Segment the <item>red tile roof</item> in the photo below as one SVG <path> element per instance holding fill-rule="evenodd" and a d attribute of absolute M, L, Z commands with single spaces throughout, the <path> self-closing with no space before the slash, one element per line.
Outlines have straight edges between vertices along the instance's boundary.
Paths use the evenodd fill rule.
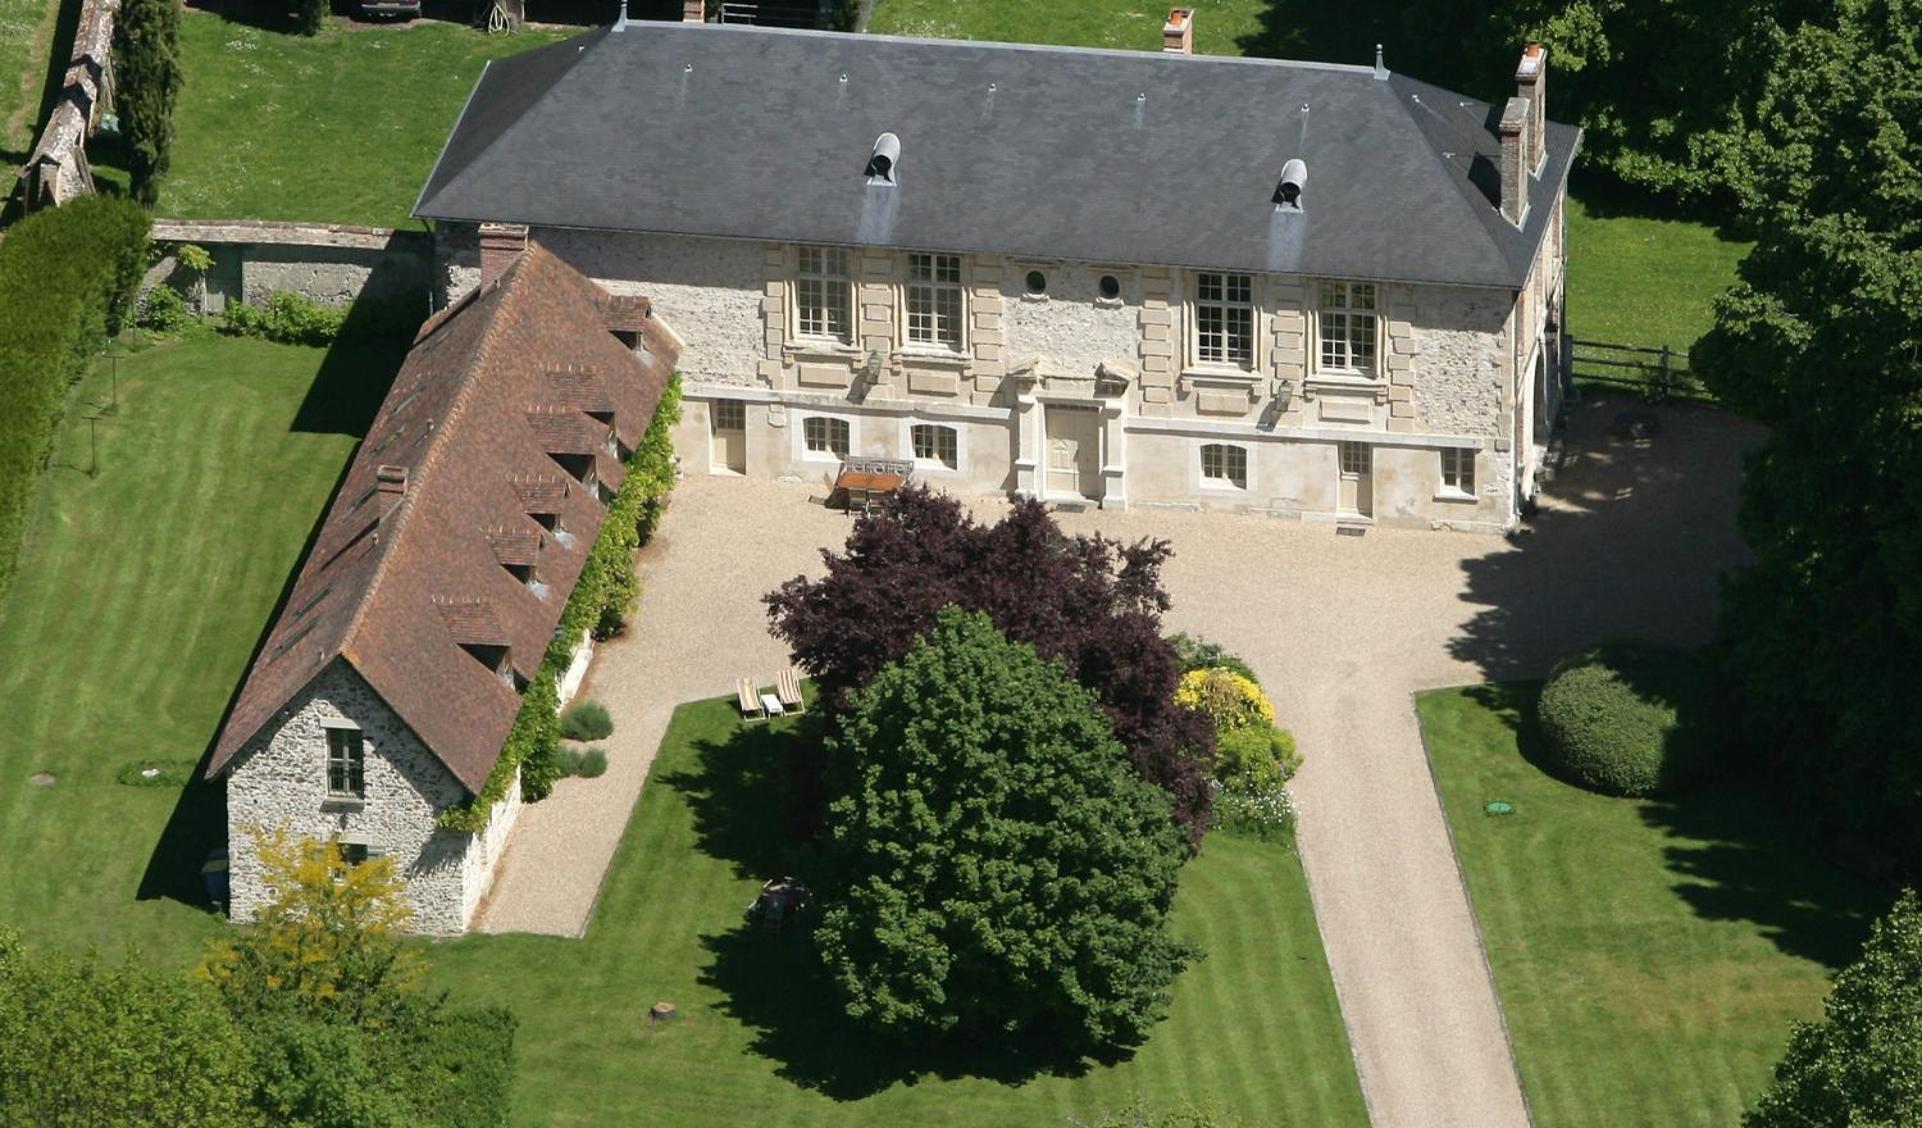
<path fill-rule="evenodd" d="M 549 433 L 595 437 L 584 453 L 598 452 L 608 425 L 583 413 L 604 404 L 623 447 L 632 450 L 644 434 L 678 355 L 672 335 L 656 320 L 633 327 L 634 303 L 613 303 L 599 287 L 536 245 L 501 275 L 424 325 L 349 470 L 284 608 L 251 670 L 218 742 L 207 774 L 216 776 L 326 665 L 345 660 L 470 791 L 478 791 L 492 769 L 519 705 L 517 692 L 462 645 L 507 646 L 516 670 L 536 669 L 605 515 L 593 489 L 578 488 L 553 458 Z M 546 596 L 534 592 L 504 565 L 536 563 Z M 573 537 L 545 537 L 531 514 L 555 514 Z M 636 352 L 612 336 L 612 327 L 640 334 Z M 612 459 L 595 460 L 604 476 Z"/>

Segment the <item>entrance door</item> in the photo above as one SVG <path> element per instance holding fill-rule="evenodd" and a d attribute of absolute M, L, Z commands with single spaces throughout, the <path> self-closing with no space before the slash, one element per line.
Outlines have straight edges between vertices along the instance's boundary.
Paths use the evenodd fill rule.
<path fill-rule="evenodd" d="M 1341 514 L 1366 517 L 1372 515 L 1372 447 L 1366 443 L 1344 442 L 1338 444 L 1339 474 L 1338 507 Z"/>
<path fill-rule="evenodd" d="M 1095 497 L 1099 476 L 1099 413 L 1094 407 L 1046 405 L 1046 439 L 1047 453 L 1045 490 L 1049 496 Z"/>
<path fill-rule="evenodd" d="M 711 435 L 711 468 L 716 471 L 744 474 L 746 469 L 745 403 L 737 400 L 715 400 L 710 405 Z"/>

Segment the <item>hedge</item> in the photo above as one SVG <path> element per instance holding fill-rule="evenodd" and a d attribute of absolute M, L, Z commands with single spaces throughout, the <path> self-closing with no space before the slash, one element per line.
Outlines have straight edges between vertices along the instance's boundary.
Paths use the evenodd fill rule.
<path fill-rule="evenodd" d="M 0 598 L 10 586 L 32 488 L 49 450 L 71 386 L 127 318 L 146 260 L 150 219 L 138 205 L 117 197 L 87 197 L 62 207 L 36 213 L 16 225 L 0 246 L 0 385 Z"/>
<path fill-rule="evenodd" d="M 1703 734 L 1714 726 L 1699 715 L 1711 702 L 1705 666 L 1695 654 L 1651 643 L 1618 639 L 1568 657 L 1556 666 L 1539 696 L 1538 717 L 1552 766 L 1571 782 L 1590 790 L 1617 796 L 1644 796 L 1671 790 L 1685 782 L 1704 760 Z"/>
<path fill-rule="evenodd" d="M 611 504 L 541 665 L 524 694 L 522 704 L 488 780 L 473 800 L 443 812 L 438 822 L 445 828 L 473 832 L 484 829 L 493 805 L 505 797 L 519 769 L 525 799 L 544 799 L 563 772 L 554 755 L 558 745 L 558 684 L 572 660 L 577 641 L 586 629 L 603 639 L 618 631 L 640 594 L 633 566 L 633 554 L 652 532 L 674 483 L 675 467 L 671 431 L 680 418 L 681 380 L 677 372 L 667 387 L 642 442 L 627 466 L 627 475 Z"/>

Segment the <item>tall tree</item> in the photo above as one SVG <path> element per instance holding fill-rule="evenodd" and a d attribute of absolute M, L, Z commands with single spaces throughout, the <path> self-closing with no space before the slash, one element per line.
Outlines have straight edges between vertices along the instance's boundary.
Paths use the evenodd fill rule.
<path fill-rule="evenodd" d="M 789 644 L 795 659 L 817 678 L 832 708 L 903 654 L 949 604 L 985 612 L 1009 638 L 1032 644 L 1046 658 L 1061 660 L 1070 676 L 1093 692 L 1143 777 L 1163 787 L 1174 801 L 1175 815 L 1196 843 L 1207 826 L 1214 734 L 1207 717 L 1173 700 L 1182 669 L 1176 649 L 1161 635 L 1160 614 L 1171 604 L 1160 582 L 1160 568 L 1173 550 L 1162 541 L 1122 545 L 1097 537 L 1067 537 L 1039 501 L 1021 501 L 996 525 L 979 525 L 952 497 L 917 488 L 903 491 L 857 522 L 842 553 L 823 552 L 827 573 L 820 581 L 797 577 L 765 597 L 775 632 Z"/>
<path fill-rule="evenodd" d="M 114 52 L 117 110 L 129 158 L 132 195 L 143 204 L 150 206 L 158 199 L 159 182 L 168 169 L 174 130 L 172 117 L 183 76 L 179 59 L 178 34 L 182 0 L 124 0 L 116 18 Z"/>
<path fill-rule="evenodd" d="M 1741 150 L 1747 173 L 1732 184 L 1761 229 L 1758 245 L 1740 267 L 1740 282 L 1718 302 L 1715 328 L 1696 345 L 1693 361 L 1728 404 L 1770 426 L 1770 436 L 1748 465 L 1740 523 L 1755 559 L 1726 586 L 1722 635 L 1741 698 L 1746 734 L 1779 792 L 1806 806 L 1820 827 L 1864 829 L 1914 864 L 1922 864 L 1922 715 L 1913 706 L 1913 671 L 1922 668 L 1922 4 L 1922 0 L 1840 0 L 1834 27 L 1805 25 L 1788 39 L 1758 102 Z"/>
<path fill-rule="evenodd" d="M 1904 893 L 1885 918 L 1875 924 L 1860 958 L 1837 976 L 1821 1022 L 1798 1024 L 1769 1090 L 1744 1120 L 1744 1128 L 1848 1128 L 1922 1123 L 1922 904 L 1912 890 Z"/>
<path fill-rule="evenodd" d="M 837 878 L 815 940 L 853 1016 L 888 1034 L 982 1038 L 1035 1030 L 1072 1052 L 1139 1042 L 1165 1009 L 1169 987 L 1191 953 L 1168 934 L 1167 920 L 1185 850 L 1163 794 L 1137 777 L 1090 695 L 1026 645 L 1009 642 L 984 615 L 949 607 L 900 662 L 882 669 L 856 698 L 839 740 L 856 785 L 834 804 L 831 855 Z"/>

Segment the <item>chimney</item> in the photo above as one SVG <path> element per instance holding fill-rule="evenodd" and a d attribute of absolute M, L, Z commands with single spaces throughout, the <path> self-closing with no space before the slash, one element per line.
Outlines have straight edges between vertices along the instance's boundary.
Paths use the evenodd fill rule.
<path fill-rule="evenodd" d="M 1190 8 L 1177 7 L 1171 9 L 1163 29 L 1163 52 L 1188 55 L 1193 55 L 1193 39 L 1194 11 Z"/>
<path fill-rule="evenodd" d="M 481 223 L 479 230 L 479 239 L 481 274 L 481 285 L 485 286 L 495 282 L 526 249 L 528 238 L 527 225 L 498 223 Z"/>
<path fill-rule="evenodd" d="M 1525 163 L 1529 148 L 1529 122 L 1530 104 L 1528 99 L 1516 95 L 1508 100 L 1499 119 L 1498 130 L 1500 141 L 1500 208 L 1503 216 L 1518 227 L 1524 223 L 1528 206 L 1527 195 L 1530 176 Z"/>
<path fill-rule="evenodd" d="M 705 0 L 683 0 L 683 22 L 704 23 L 706 18 L 705 7 Z"/>
<path fill-rule="evenodd" d="M 405 492 L 408 478 L 408 470 L 406 466 L 383 464 L 376 467 L 376 486 L 379 493 L 386 494 L 401 494 Z"/>
<path fill-rule="evenodd" d="M 1539 42 L 1530 42 L 1521 57 L 1516 74 L 1517 94 L 1529 101 L 1528 130 L 1528 166 L 1531 174 L 1538 174 L 1545 156 L 1545 90 L 1546 50 Z"/>

